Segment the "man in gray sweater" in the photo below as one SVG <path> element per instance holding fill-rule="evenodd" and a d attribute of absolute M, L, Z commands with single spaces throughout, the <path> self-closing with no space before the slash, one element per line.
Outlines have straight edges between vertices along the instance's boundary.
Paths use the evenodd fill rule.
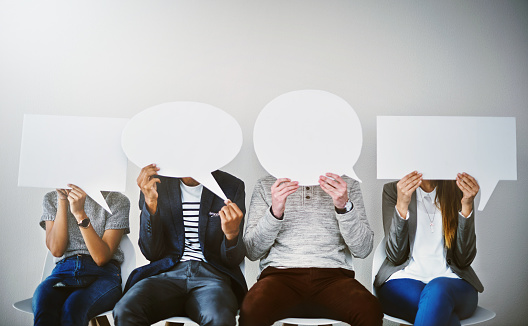
<path fill-rule="evenodd" d="M 355 279 L 351 256 L 365 258 L 371 252 L 373 245 L 373 233 L 366 217 L 361 191 L 357 181 L 331 173 L 319 177 L 319 186 L 299 186 L 298 182 L 285 178 L 264 177 L 257 182 L 252 197 L 244 237 L 247 253 L 250 260 L 260 260 L 261 273 L 257 282 L 246 295 L 240 311 L 240 325 L 245 326 L 269 325 L 285 317 L 313 317 L 337 319 L 353 325 L 382 325 L 383 315 L 378 300 L 362 285 Z"/>

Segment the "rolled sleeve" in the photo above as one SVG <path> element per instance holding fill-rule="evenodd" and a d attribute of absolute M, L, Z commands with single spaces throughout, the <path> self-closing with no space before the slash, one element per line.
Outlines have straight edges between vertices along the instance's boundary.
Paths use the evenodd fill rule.
<path fill-rule="evenodd" d="M 111 215 L 107 217 L 105 226 L 105 230 L 112 229 L 124 229 L 124 233 L 126 234 L 130 233 L 129 224 L 130 201 L 126 196 L 117 192 L 113 192 L 108 194 L 107 198 L 107 202 L 112 213 Z"/>
<path fill-rule="evenodd" d="M 46 221 L 54 221 L 56 216 L 57 210 L 57 195 L 56 191 L 51 191 L 53 192 L 49 192 L 44 196 L 42 205 L 43 207 L 43 211 L 39 224 L 45 231 L 46 228 Z"/>

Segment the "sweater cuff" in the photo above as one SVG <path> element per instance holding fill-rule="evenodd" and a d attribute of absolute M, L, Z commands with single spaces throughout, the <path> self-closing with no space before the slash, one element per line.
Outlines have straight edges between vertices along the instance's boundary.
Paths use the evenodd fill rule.
<path fill-rule="evenodd" d="M 269 211 L 274 218 L 278 220 L 283 220 L 284 216 L 284 212 L 282 215 L 283 216 L 277 217 L 273 214 L 272 207 L 273 206 L 270 206 Z"/>
<path fill-rule="evenodd" d="M 284 213 L 281 219 L 276 218 L 271 211 L 271 206 L 270 209 L 265 212 L 263 223 L 264 221 L 264 228 L 267 229 L 274 229 L 280 226 L 284 220 Z"/>

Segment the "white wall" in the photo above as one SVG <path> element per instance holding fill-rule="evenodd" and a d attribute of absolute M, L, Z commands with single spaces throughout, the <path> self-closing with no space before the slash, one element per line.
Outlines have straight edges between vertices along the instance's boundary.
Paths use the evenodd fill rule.
<path fill-rule="evenodd" d="M 382 236 L 380 209 L 382 180 L 376 180 L 376 115 L 445 115 L 512 116 L 517 118 L 518 162 L 518 181 L 501 181 L 484 211 L 477 215 L 478 255 L 473 265 L 487 289 L 480 297 L 481 304 L 497 312 L 497 318 L 487 325 L 525 325 L 524 310 L 528 299 L 526 250 L 528 246 L 527 191 L 528 129 L 528 4 L 521 1 L 419 1 L 377 2 L 288 0 L 246 1 L 137 1 L 74 1 L 0 0 L 0 7 L 0 183 L 1 212 L 0 223 L 1 270 L 0 287 L 0 325 L 30 325 L 32 318 L 11 308 L 13 302 L 30 296 L 38 282 L 45 250 L 44 233 L 38 226 L 42 196 L 48 189 L 18 188 L 17 180 L 23 113 L 121 117 L 129 117 L 146 108 L 166 101 L 187 100 L 200 101 L 220 107 L 235 117 L 243 127 L 244 145 L 238 157 L 224 169 L 245 180 L 248 201 L 256 180 L 265 173 L 258 163 L 252 147 L 252 128 L 257 115 L 264 105 L 280 94 L 293 90 L 310 88 L 326 90 L 341 96 L 355 108 L 362 122 L 364 133 L 364 147 L 355 169 L 363 182 L 362 187 L 369 220 L 376 234 L 376 243 Z M 138 192 L 135 180 L 140 169 L 130 164 L 126 195 L 137 204 Z M 357 263 L 358 279 L 369 285 L 371 257 Z M 137 241 L 139 225 L 138 210 L 134 203 L 131 212 L 132 240 Z M 257 267 L 249 263 L 249 283 L 254 283 Z M 75 137 L 75 131 L 64 126 L 65 135 Z M 456 146 L 465 146 L 462 138 Z"/>

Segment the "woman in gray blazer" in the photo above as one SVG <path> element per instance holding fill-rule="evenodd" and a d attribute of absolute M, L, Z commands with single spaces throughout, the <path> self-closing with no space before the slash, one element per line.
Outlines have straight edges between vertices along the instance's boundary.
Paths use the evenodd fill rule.
<path fill-rule="evenodd" d="M 466 318 L 472 315 L 477 306 L 478 297 L 477 292 L 483 292 L 483 287 L 475 273 L 470 266 L 476 254 L 475 215 L 473 208 L 473 201 L 479 190 L 478 182 L 471 176 L 465 173 L 458 174 L 455 180 L 423 180 L 422 174 L 415 171 L 407 175 L 399 181 L 386 184 L 383 190 L 383 219 L 386 241 L 386 251 L 387 257 L 376 276 L 374 284 L 385 313 L 408 321 L 417 325 L 460 325 L 460 319 Z"/>

